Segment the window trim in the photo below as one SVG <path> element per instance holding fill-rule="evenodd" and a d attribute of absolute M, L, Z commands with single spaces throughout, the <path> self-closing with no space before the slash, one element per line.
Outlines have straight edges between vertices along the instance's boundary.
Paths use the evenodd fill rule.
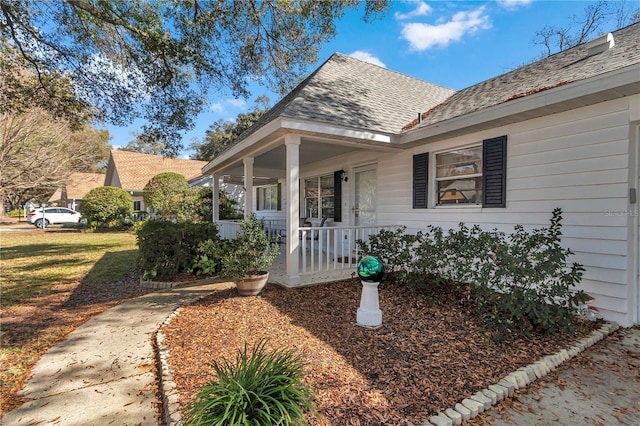
<path fill-rule="evenodd" d="M 267 185 L 256 187 L 256 211 L 272 212 L 281 210 L 281 184 L 279 183 Z M 276 194 L 275 195 L 275 209 L 274 206 L 270 205 L 266 209 L 264 202 L 268 198 L 271 205 L 273 194 L 269 194 L 267 198 L 267 192 L 271 192 L 275 190 Z M 261 207 L 261 202 L 263 203 Z"/>
<path fill-rule="evenodd" d="M 475 173 L 466 175 L 456 176 L 437 177 L 437 157 L 440 155 L 455 151 L 478 148 L 481 156 L 480 161 L 484 166 L 484 151 L 482 141 L 470 144 L 464 145 L 441 150 L 434 152 L 431 167 L 432 167 L 431 174 L 433 178 L 429 184 L 434 195 L 432 202 L 433 207 L 441 208 L 446 207 L 458 208 L 461 207 L 475 207 L 482 206 L 484 198 L 484 167 L 481 173 Z M 438 182 L 449 181 L 460 179 L 476 179 L 481 177 L 482 181 L 482 196 L 477 202 L 471 203 L 447 203 L 443 204 L 439 202 L 439 195 Z"/>
<path fill-rule="evenodd" d="M 323 206 L 322 199 L 331 199 L 334 207 L 326 207 L 333 209 L 333 215 L 325 217 L 329 219 L 335 220 L 336 214 L 336 196 L 337 198 L 335 183 L 336 185 L 336 176 L 335 172 L 329 172 L 329 173 L 301 178 L 302 182 L 304 183 L 301 201 L 302 202 L 301 211 L 304 216 L 303 217 L 320 220 L 324 218 L 323 213 Z M 329 196 L 322 196 L 322 179 L 324 178 L 332 182 L 333 186 L 333 194 Z M 317 196 L 313 197 L 307 197 L 307 180 L 316 180 Z M 307 199 L 312 198 L 316 199 L 315 211 L 317 211 L 319 217 L 313 216 L 308 216 L 307 205 Z"/>

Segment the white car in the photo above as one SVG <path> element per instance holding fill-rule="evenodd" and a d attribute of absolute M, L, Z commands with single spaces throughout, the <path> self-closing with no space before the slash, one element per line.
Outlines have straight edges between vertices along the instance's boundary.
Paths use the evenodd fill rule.
<path fill-rule="evenodd" d="M 27 220 L 38 228 L 47 227 L 52 224 L 79 224 L 84 222 L 80 213 L 70 209 L 62 207 L 45 207 L 43 215 L 43 210 L 41 207 L 31 211 L 27 216 Z"/>

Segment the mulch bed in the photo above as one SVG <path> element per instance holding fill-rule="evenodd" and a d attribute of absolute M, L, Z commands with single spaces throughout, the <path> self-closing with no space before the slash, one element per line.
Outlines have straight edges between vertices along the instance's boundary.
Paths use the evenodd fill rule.
<path fill-rule="evenodd" d="M 374 330 L 357 326 L 355 319 L 362 285 L 356 279 L 300 289 L 287 289 L 270 285 L 258 297 L 238 297 L 233 289 L 219 292 L 181 310 L 163 330 L 170 353 L 169 362 L 181 397 L 180 403 L 183 408 L 203 384 L 216 378 L 210 362 L 224 358 L 232 360 L 245 343 L 250 345 L 267 338 L 269 348 L 295 348 L 304 354 L 307 363 L 305 379 L 315 392 L 320 419 L 310 418 L 311 424 L 362 425 L 403 425 L 421 423 L 479 390 L 495 383 L 512 371 L 569 345 L 570 340 L 590 332 L 597 323 L 582 323 L 576 336 L 533 336 L 502 344 L 495 343 L 466 309 L 451 295 L 440 301 L 431 301 L 427 295 L 384 282 L 379 289 L 383 326 Z"/>

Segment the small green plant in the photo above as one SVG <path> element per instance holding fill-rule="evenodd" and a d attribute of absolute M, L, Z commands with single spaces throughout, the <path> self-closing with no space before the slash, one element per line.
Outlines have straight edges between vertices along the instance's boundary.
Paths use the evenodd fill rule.
<path fill-rule="evenodd" d="M 254 346 L 249 354 L 246 343 L 243 350 L 238 352 L 234 363 L 224 359 L 220 363 L 216 362 L 212 364 L 217 376 L 217 380 L 204 385 L 193 401 L 189 404 L 185 418 L 185 425 L 306 425 L 305 412 L 315 413 L 312 391 L 302 380 L 304 364 L 302 357 L 292 350 L 281 349 L 267 352 L 266 341 L 262 340 Z"/>
<path fill-rule="evenodd" d="M 243 281 L 246 277 L 259 274 L 267 269 L 273 262 L 279 253 L 279 245 L 277 241 L 270 238 L 264 230 L 263 222 L 253 215 L 245 220 L 240 222 L 241 232 L 235 239 L 230 241 L 222 257 L 222 265 L 221 274 L 239 281 Z"/>
<path fill-rule="evenodd" d="M 215 273 L 220 271 L 221 267 L 221 259 L 226 247 L 225 241 L 218 239 L 208 239 L 208 240 L 201 242 L 198 247 L 198 255 L 194 260 L 192 267 L 189 269 L 189 273 L 197 275 L 212 275 Z"/>

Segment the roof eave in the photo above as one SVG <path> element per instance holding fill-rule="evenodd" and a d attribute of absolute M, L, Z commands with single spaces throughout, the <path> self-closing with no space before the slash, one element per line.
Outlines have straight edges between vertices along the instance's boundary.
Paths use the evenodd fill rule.
<path fill-rule="evenodd" d="M 223 171 L 227 168 L 245 157 L 255 156 L 271 146 L 274 141 L 281 139 L 284 134 L 293 133 L 315 137 L 322 137 L 348 144 L 365 145 L 374 149 L 385 149 L 391 147 L 397 148 L 396 142 L 397 136 L 391 133 L 382 133 L 333 125 L 316 121 L 285 117 L 277 117 L 243 140 L 234 145 L 209 162 L 202 170 L 202 174 L 210 174 Z"/>
<path fill-rule="evenodd" d="M 634 95 L 640 93 L 640 64 L 633 65 L 587 79 L 577 81 L 500 104 L 491 107 L 411 130 L 400 136 L 398 143 L 406 148 L 427 142 L 431 142 L 484 130 L 570 110 L 618 98 Z"/>

